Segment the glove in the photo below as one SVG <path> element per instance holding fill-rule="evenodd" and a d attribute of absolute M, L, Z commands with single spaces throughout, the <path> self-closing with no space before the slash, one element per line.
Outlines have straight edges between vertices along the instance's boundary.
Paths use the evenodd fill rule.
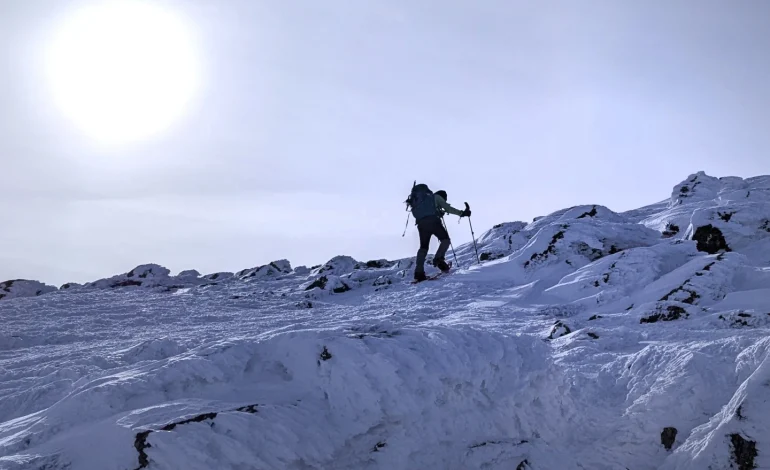
<path fill-rule="evenodd" d="M 468 208 L 466 208 L 462 213 L 460 216 L 461 217 L 470 217 L 471 215 L 471 210 Z"/>

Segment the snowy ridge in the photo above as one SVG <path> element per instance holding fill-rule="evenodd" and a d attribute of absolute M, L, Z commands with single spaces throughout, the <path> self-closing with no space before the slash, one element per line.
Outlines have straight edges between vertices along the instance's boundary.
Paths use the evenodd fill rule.
<path fill-rule="evenodd" d="M 17 279 L 18 280 L 10 280 L 0 283 L 0 300 L 7 299 L 9 300 L 13 298 L 38 296 L 56 290 L 56 288 L 37 281 L 33 281 Z"/>
<path fill-rule="evenodd" d="M 716 178 L 697 172 L 675 187 L 669 200 L 620 214 L 600 205 L 575 206 L 526 222 L 503 222 L 478 237 L 482 263 L 476 265 L 473 244 L 455 247 L 461 269 L 437 282 L 409 285 L 414 259 L 360 261 L 344 255 L 310 268 L 279 260 L 235 273 L 202 274 L 191 269 L 172 276 L 168 269 L 149 263 L 108 279 L 58 289 L 29 280 L 0 284 L 0 415 L 0 469 L 170 469 L 174 468 L 357 469 L 675 469 L 770 468 L 770 435 L 767 396 L 770 307 L 770 177 Z"/>

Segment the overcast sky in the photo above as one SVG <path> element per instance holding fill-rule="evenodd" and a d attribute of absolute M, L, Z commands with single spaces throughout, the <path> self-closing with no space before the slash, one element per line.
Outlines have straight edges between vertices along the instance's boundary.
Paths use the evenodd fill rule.
<path fill-rule="evenodd" d="M 665 199 L 675 184 L 701 169 L 714 176 L 770 174 L 770 3 L 764 0 L 720 1 L 512 1 L 406 0 L 328 1 L 242 0 L 157 2 L 184 19 L 194 37 L 201 68 L 201 84 L 187 112 L 170 129 L 151 138 L 109 147 L 100 146 L 74 128 L 52 103 L 41 63 L 52 31 L 85 1 L 30 0 L 0 3 L 0 217 L 0 279 L 27 278 L 54 284 L 89 281 L 127 271 L 140 263 L 159 263 L 172 270 L 233 271 L 287 257 L 294 265 L 314 265 L 342 253 L 361 259 L 411 257 L 417 249 L 416 228 L 401 237 L 406 215 L 402 203 L 415 179 L 448 192 L 450 204 L 471 203 L 477 236 L 497 222 L 530 219 L 567 206 L 597 203 L 619 212 Z M 448 228 L 456 245 L 471 239 L 468 224 L 451 216 Z"/>

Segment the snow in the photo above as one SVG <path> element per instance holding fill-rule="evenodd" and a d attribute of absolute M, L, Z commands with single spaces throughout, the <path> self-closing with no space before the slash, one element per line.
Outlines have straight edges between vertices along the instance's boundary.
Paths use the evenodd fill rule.
<path fill-rule="evenodd" d="M 6 299 L 8 300 L 13 298 L 37 296 L 50 292 L 55 291 L 55 287 L 47 285 L 38 281 L 33 281 L 18 279 L 16 280 L 9 280 L 4 282 L 0 282 L 0 300 Z"/>
<path fill-rule="evenodd" d="M 292 272 L 291 264 L 286 260 L 278 260 L 265 265 L 254 268 L 242 270 L 234 275 L 243 280 L 251 278 L 262 279 L 268 277 L 280 276 Z"/>
<path fill-rule="evenodd" d="M 234 273 L 202 274 L 190 269 L 173 276 L 165 267 L 148 263 L 110 278 L 55 288 L 36 281 L 13 280 L 0 285 L 0 469 L 352 469 L 661 469 L 670 470 L 770 468 L 770 402 L 767 391 L 770 376 L 770 177 L 716 178 L 700 172 L 674 187 L 670 199 L 620 214 L 600 205 L 575 206 L 526 222 L 502 222 L 478 237 L 479 263 L 472 243 L 455 247 L 460 268 L 436 281 L 410 285 L 414 259 L 360 261 L 342 254 L 315 268 L 295 267 L 283 259 Z"/>

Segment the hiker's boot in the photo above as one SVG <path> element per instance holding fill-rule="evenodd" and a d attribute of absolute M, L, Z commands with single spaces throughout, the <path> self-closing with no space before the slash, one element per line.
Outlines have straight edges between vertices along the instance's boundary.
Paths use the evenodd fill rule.
<path fill-rule="evenodd" d="M 415 282 L 419 282 L 423 281 L 427 279 L 425 272 L 415 272 L 414 277 Z"/>
<path fill-rule="evenodd" d="M 434 260 L 434 266 L 441 270 L 441 271 L 445 273 L 449 271 L 450 271 L 450 266 L 442 259 L 438 260 Z"/>

